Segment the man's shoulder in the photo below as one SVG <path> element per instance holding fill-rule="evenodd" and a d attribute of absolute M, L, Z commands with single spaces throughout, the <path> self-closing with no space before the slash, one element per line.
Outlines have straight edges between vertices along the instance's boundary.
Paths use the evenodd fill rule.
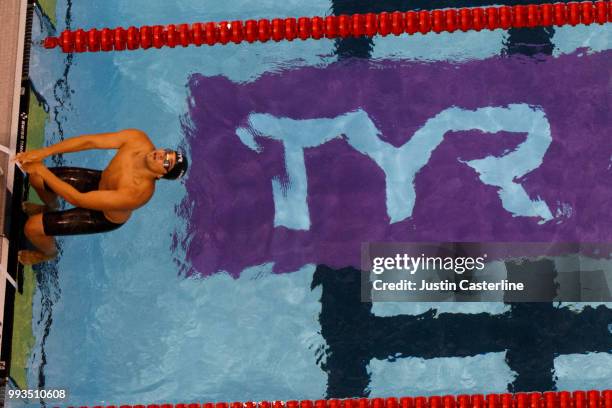
<path fill-rule="evenodd" d="M 129 137 L 127 140 L 127 144 L 131 146 L 136 146 L 149 147 L 154 146 L 152 142 L 148 136 L 145 132 L 139 129 L 125 129 L 119 132 Z"/>

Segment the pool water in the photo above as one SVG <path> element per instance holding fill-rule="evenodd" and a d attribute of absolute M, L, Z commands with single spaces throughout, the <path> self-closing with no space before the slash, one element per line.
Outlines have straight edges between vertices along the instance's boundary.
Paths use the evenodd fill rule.
<path fill-rule="evenodd" d="M 77 135 L 131 128 L 143 129 L 157 146 L 183 146 L 193 163 L 185 182 L 159 182 L 155 197 L 121 228 L 108 234 L 61 238 L 58 261 L 38 268 L 32 320 L 36 341 L 28 361 L 27 387 L 62 388 L 70 392 L 66 405 L 208 401 L 313 399 L 335 397 L 424 395 L 612 387 L 612 310 L 605 304 L 401 303 L 361 303 L 359 296 L 360 243 L 374 241 L 508 242 L 513 241 L 610 241 L 612 144 L 607 142 L 611 29 L 609 25 L 523 32 L 476 32 L 332 42 L 327 40 L 66 55 L 34 46 L 31 67 L 32 84 L 50 106 L 44 141 L 49 144 Z M 57 0 L 57 29 L 107 27 L 327 14 L 370 7 L 362 1 L 183 1 L 77 2 Z M 70 154 L 46 163 L 103 168 L 113 155 L 112 150 Z M 38 14 L 34 26 L 34 41 L 53 34 Z M 492 332 L 501 320 L 504 330 Z"/>

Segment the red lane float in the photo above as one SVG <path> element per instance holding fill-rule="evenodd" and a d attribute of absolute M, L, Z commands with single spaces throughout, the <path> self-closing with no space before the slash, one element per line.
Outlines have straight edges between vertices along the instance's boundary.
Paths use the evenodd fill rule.
<path fill-rule="evenodd" d="M 450 395 L 443 396 L 387 398 L 366 398 L 317 400 L 287 401 L 231 402 L 174 404 L 126 405 L 95 406 L 91 408 L 238 408 L 612 408 L 612 390 L 588 390 L 590 391 L 535 392 L 525 392 L 513 394 L 508 393 L 481 395 L 483 394 L 454 396 Z M 90 408 L 85 405 L 78 408 Z"/>
<path fill-rule="evenodd" d="M 328 38 L 366 37 L 422 33 L 420 34 L 462 31 L 473 31 L 550 26 L 605 24 L 612 21 L 612 2 L 607 0 L 577 2 L 533 4 L 495 7 L 479 7 L 425 11 L 389 12 L 319 17 L 280 18 L 226 22 L 228 21 L 160 26 L 123 27 L 72 31 L 64 30 L 59 37 L 48 37 L 43 41 L 46 49 L 58 47 L 65 53 L 79 52 L 116 51 L 169 47 L 196 45 L 196 46 L 248 42 L 286 41 Z"/>

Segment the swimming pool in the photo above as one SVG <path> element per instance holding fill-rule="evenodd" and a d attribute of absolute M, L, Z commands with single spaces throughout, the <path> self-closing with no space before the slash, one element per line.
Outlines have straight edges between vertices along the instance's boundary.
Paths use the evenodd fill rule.
<path fill-rule="evenodd" d="M 372 41 L 312 41 L 107 53 L 65 55 L 34 47 L 30 72 L 35 88 L 50 107 L 44 142 L 53 143 L 70 136 L 128 128 L 144 129 L 158 146 L 184 146 L 193 162 L 186 183 L 159 183 L 156 197 L 122 228 L 109 234 L 60 239 L 61 255 L 56 262 L 38 269 L 32 321 L 35 341 L 27 363 L 27 385 L 69 389 L 67 405 L 234 400 L 477 393 L 553 389 L 601 388 L 612 386 L 612 313 L 607 305 L 468 303 L 360 303 L 358 285 L 361 242 L 375 241 L 572 241 L 605 242 L 610 240 L 608 200 L 612 149 L 607 141 L 611 31 L 608 25 L 557 29 L 536 34 L 489 32 L 377 38 Z M 206 2 L 73 3 L 69 0 L 56 3 L 57 32 L 67 27 L 105 27 L 326 14 L 367 6 L 357 2 Z M 112 156 L 111 152 L 64 155 L 62 163 L 101 169 Z M 508 321 L 507 339 L 486 332 L 492 321 Z M 34 25 L 34 41 L 51 34 L 39 14 Z M 528 57 L 534 49 L 551 52 Z"/>

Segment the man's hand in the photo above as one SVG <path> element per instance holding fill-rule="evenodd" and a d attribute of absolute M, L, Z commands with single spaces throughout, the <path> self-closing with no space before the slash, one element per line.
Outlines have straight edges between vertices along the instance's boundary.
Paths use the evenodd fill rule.
<path fill-rule="evenodd" d="M 24 171 L 28 173 L 30 175 L 39 175 L 41 170 L 46 168 L 42 162 L 38 161 L 36 162 L 30 162 L 22 163 L 22 167 Z"/>
<path fill-rule="evenodd" d="M 39 162 L 45 159 L 48 155 L 44 149 L 36 149 L 30 151 L 19 153 L 15 156 L 15 160 L 19 162 L 20 164 L 24 165 L 27 163 L 35 162 Z"/>

